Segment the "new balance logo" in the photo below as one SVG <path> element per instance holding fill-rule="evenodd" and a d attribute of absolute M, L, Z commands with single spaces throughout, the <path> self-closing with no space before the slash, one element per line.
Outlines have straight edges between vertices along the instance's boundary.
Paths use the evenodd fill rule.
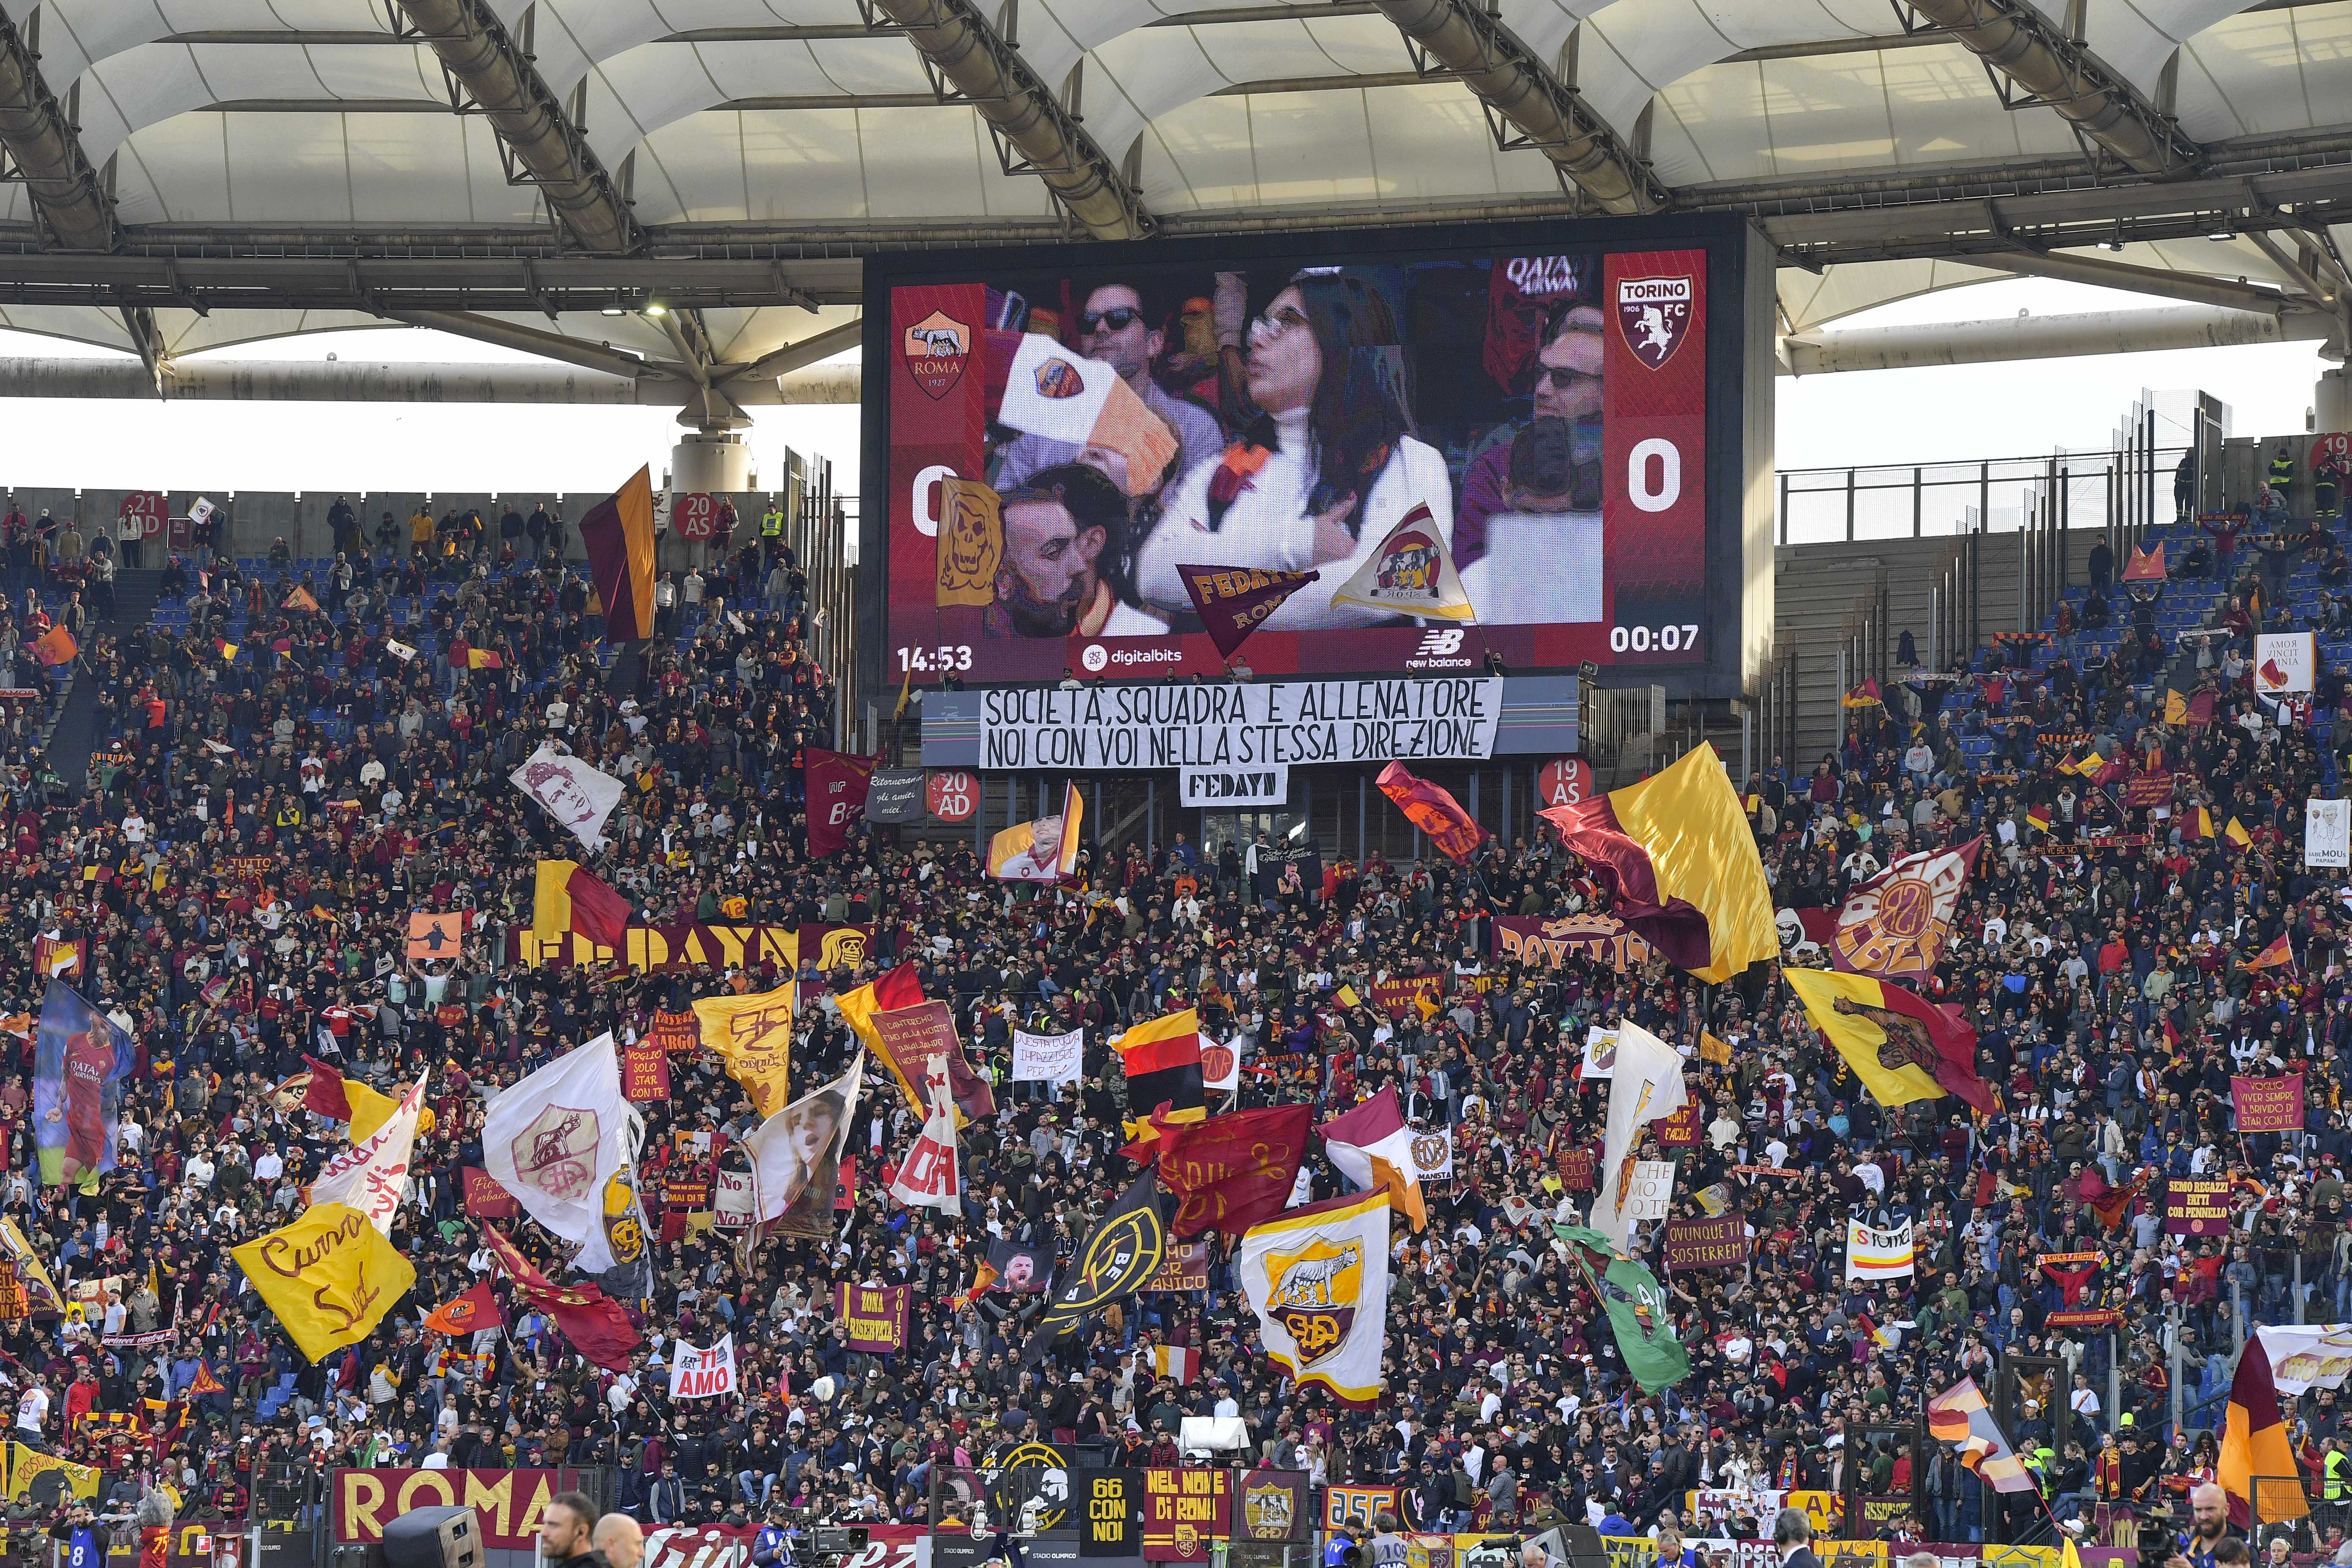
<path fill-rule="evenodd" d="M 1426 632 L 1415 651 L 1415 657 L 1444 656 L 1457 653 L 1462 647 L 1465 633 L 1460 628 L 1447 628 Z"/>

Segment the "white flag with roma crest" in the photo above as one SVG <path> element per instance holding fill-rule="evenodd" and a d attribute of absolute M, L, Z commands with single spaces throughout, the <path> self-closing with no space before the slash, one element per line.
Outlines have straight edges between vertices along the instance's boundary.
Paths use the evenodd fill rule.
<path fill-rule="evenodd" d="M 1259 1320 L 1264 1349 L 1298 1384 L 1319 1384 L 1348 1405 L 1363 1408 L 1377 1403 L 1385 1387 L 1382 1364 L 1390 1271 L 1391 1194 L 1387 1187 L 1293 1209 L 1244 1233 L 1234 1259 L 1246 1294 Z"/>

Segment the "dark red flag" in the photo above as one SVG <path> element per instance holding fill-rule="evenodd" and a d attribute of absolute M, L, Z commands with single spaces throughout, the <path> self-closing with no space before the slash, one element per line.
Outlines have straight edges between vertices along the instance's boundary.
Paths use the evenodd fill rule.
<path fill-rule="evenodd" d="M 634 913 L 628 901 L 602 880 L 582 868 L 575 868 L 565 881 L 565 889 L 571 901 L 571 928 L 602 946 L 619 949 L 625 945 L 627 927 Z"/>
<path fill-rule="evenodd" d="M 480 1227 L 483 1237 L 511 1280 L 518 1294 L 532 1305 L 546 1310 L 562 1333 L 590 1363 L 606 1370 L 623 1371 L 643 1339 L 619 1302 L 609 1298 L 596 1286 L 557 1287 L 533 1266 L 499 1233 L 486 1224 Z"/>
<path fill-rule="evenodd" d="M 852 827 L 864 820 L 868 785 L 879 758 L 809 748 L 805 753 L 804 774 L 808 850 L 813 858 L 823 858 L 845 848 Z"/>
<path fill-rule="evenodd" d="M 1319 572 L 1271 571 L 1243 567 L 1178 564 L 1177 571 L 1202 619 L 1203 626 L 1222 654 L 1229 659 L 1245 639 L 1301 586 L 1319 580 Z"/>
<path fill-rule="evenodd" d="M 1420 830 L 1430 837 L 1434 847 L 1457 864 L 1465 863 L 1489 836 L 1447 791 L 1411 773 L 1400 762 L 1391 762 L 1375 781 L 1378 786 Z"/>
<path fill-rule="evenodd" d="M 467 1215 L 478 1218 L 500 1219 L 520 1217 L 521 1211 L 519 1200 L 484 1169 L 478 1167 L 463 1167 L 461 1173 L 463 1205 Z"/>
<path fill-rule="evenodd" d="M 305 1108 L 327 1119 L 347 1121 L 352 1119 L 352 1110 L 340 1070 L 306 1054 L 303 1058 L 310 1070 L 304 1099 Z"/>
<path fill-rule="evenodd" d="M 1189 1237 L 1210 1228 L 1234 1237 L 1282 1212 L 1291 1194 L 1314 1117 L 1314 1107 L 1301 1104 L 1235 1111 L 1194 1123 L 1160 1125 L 1157 1149 L 1162 1188 L 1181 1199 L 1171 1230 L 1175 1237 Z"/>

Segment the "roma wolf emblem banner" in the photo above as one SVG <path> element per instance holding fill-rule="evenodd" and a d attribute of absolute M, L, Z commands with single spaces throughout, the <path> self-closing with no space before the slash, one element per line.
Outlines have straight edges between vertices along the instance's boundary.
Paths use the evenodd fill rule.
<path fill-rule="evenodd" d="M 1385 1386 L 1381 1367 L 1389 1285 L 1390 1193 L 1383 1190 L 1304 1205 L 1246 1232 L 1236 1253 L 1236 1268 L 1259 1322 L 1265 1352 L 1299 1384 L 1318 1384 L 1354 1407 L 1375 1405 Z"/>
<path fill-rule="evenodd" d="M 1980 836 L 1952 850 L 1916 854 L 1897 858 L 1885 872 L 1853 891 L 1844 903 L 1828 947 L 1837 968 L 1886 978 L 1930 973 L 1940 956 L 1958 902 L 1984 843 Z"/>

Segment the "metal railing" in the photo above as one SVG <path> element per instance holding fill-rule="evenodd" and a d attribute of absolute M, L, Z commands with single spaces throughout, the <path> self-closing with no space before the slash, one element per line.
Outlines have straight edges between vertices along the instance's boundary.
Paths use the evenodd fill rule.
<path fill-rule="evenodd" d="M 1753 753 L 1761 767 L 1771 758 L 1795 759 L 1799 734 L 1799 691 L 1797 650 L 1793 645 L 1776 645 L 1768 661 L 1766 672 L 1756 697 L 1756 741 Z"/>
<path fill-rule="evenodd" d="M 1837 691 L 1840 701 L 1838 731 L 1842 737 L 1845 730 L 1843 697 L 1866 680 L 1878 680 L 1883 692 L 1887 681 L 1890 648 L 1888 574 L 1882 566 L 1843 618 L 1840 648 Z"/>
<path fill-rule="evenodd" d="M 2154 523 L 2170 519 L 2172 472 L 2186 447 L 2156 445 L 2151 415 L 2143 436 L 2119 449 L 1937 463 L 1784 469 L 1778 474 L 1780 501 L 1776 538 L 1783 545 L 2029 531 L 2047 506 L 2043 498 L 2063 490 L 2057 508 L 2069 518 L 2094 519 L 2117 531 L 2110 541 L 2122 556 L 2126 539 L 2136 543 Z"/>
<path fill-rule="evenodd" d="M 1940 671 L 1958 651 L 1976 647 L 1980 640 L 1980 535 L 1970 533 L 1958 538 L 1955 550 L 1937 573 L 1932 587 L 1929 647 L 1922 650 L 1927 667 Z"/>

